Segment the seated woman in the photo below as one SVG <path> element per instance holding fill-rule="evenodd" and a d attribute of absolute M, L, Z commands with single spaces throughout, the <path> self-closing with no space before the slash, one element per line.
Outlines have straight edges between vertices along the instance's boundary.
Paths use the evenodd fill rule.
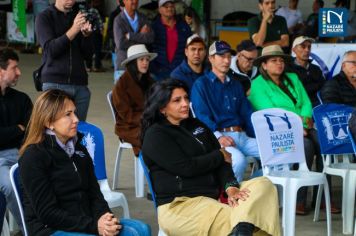
<path fill-rule="evenodd" d="M 320 148 L 316 130 L 313 128 L 312 113 L 312 105 L 304 88 L 297 75 L 293 73 L 285 73 L 285 63 L 291 61 L 291 57 L 283 53 L 282 49 L 277 45 L 271 45 L 263 49 L 261 56 L 254 61 L 254 65 L 259 67 L 260 75 L 253 80 L 252 82 L 250 94 L 248 98 L 255 110 L 260 110 L 270 108 L 281 108 L 295 113 L 299 115 L 303 121 L 304 127 L 304 143 L 306 162 L 309 169 L 311 169 L 314 160 L 314 156 L 316 156 L 316 169 L 318 172 L 322 172 L 323 168 L 322 158 L 320 154 Z M 307 214 L 306 203 L 307 188 L 302 188 L 298 195 L 297 206 L 297 214 L 303 215 Z"/>
<path fill-rule="evenodd" d="M 134 225 L 139 224 L 143 226 L 137 228 L 142 230 L 138 235 L 150 235 L 150 229 L 148 225 L 135 220 L 118 220 L 111 212 L 101 192 L 94 172 L 92 159 L 86 149 L 81 143 L 82 134 L 77 133 L 78 118 L 75 114 L 76 109 L 72 98 L 64 92 L 59 90 L 48 90 L 39 96 L 34 106 L 24 143 L 20 150 L 19 171 L 20 177 L 23 187 L 23 202 L 26 225 L 29 235 L 45 235 L 66 236 L 89 235 L 116 235 L 122 231 L 121 235 L 133 235 L 127 232 L 135 229 Z"/>
<path fill-rule="evenodd" d="M 157 55 L 156 53 L 149 53 L 144 44 L 138 44 L 130 47 L 127 52 L 127 59 L 122 62 L 122 66 L 126 66 L 126 69 L 124 73 L 117 82 L 112 92 L 112 100 L 114 108 L 116 112 L 116 118 L 115 133 L 124 141 L 132 144 L 135 155 L 138 156 L 141 147 L 140 138 L 140 134 L 141 128 L 140 121 L 144 106 L 145 94 L 149 87 L 152 85 L 153 81 L 150 77 L 149 68 L 149 62 L 154 59 Z"/>
<path fill-rule="evenodd" d="M 142 120 L 142 136 L 143 144 L 142 148 L 143 158 L 150 171 L 151 176 L 158 206 L 158 218 L 159 226 L 169 235 L 228 235 L 250 236 L 254 231 L 258 231 L 265 235 L 280 235 L 279 213 L 276 188 L 266 177 L 259 177 L 249 181 L 238 183 L 235 178 L 231 165 L 231 155 L 221 147 L 214 135 L 206 125 L 198 120 L 189 117 L 189 106 L 188 89 L 184 83 L 178 80 L 169 79 L 158 82 L 152 86 L 148 94 Z M 229 205 L 217 202 L 219 195 L 222 190 L 226 192 Z"/>

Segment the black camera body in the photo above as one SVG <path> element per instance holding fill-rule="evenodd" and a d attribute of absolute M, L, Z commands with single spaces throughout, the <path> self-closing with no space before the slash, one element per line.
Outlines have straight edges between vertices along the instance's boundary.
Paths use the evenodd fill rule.
<path fill-rule="evenodd" d="M 95 31 L 97 30 L 98 22 L 97 16 L 90 11 L 87 5 L 88 4 L 79 4 L 78 6 L 79 12 L 85 14 L 86 21 L 89 22 L 92 26 L 92 30 Z"/>

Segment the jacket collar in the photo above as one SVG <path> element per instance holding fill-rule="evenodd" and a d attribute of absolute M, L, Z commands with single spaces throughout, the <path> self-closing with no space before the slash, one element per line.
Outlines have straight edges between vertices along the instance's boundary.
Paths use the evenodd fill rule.
<path fill-rule="evenodd" d="M 214 73 L 210 70 L 205 72 L 205 76 L 212 82 L 217 81 L 221 82 Z M 230 78 L 226 73 L 225 77 L 226 76 L 224 83 L 225 85 L 225 83 L 229 83 L 231 79 Z"/>
<path fill-rule="evenodd" d="M 185 74 L 190 74 L 199 75 L 203 74 L 206 70 L 206 68 L 203 62 L 203 72 L 201 73 L 197 73 L 192 70 L 187 61 L 187 59 L 184 59 L 181 64 L 181 71 Z"/>
<path fill-rule="evenodd" d="M 231 62 L 230 67 L 234 72 L 243 76 L 249 77 L 250 79 L 255 77 L 257 73 L 257 67 L 255 66 L 252 67 L 252 71 L 251 76 L 248 75 L 240 71 L 238 67 L 236 61 L 237 63 L 237 56 L 233 56 Z"/>

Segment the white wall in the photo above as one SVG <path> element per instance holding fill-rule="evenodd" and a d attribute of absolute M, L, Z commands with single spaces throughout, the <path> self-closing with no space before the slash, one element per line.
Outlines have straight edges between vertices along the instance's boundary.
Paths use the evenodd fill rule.
<path fill-rule="evenodd" d="M 219 1 L 215 0 L 211 0 L 211 19 L 221 19 L 225 15 L 232 12 L 237 11 L 246 11 L 254 13 L 259 13 L 258 4 L 258 0 L 221 0 Z M 312 9 L 313 0 L 299 0 L 298 8 L 302 11 L 305 20 L 312 11 L 311 7 Z M 276 6 L 288 6 L 288 0 L 276 0 Z M 324 8 L 325 7 L 333 7 L 334 0 L 324 0 L 325 4 Z"/>

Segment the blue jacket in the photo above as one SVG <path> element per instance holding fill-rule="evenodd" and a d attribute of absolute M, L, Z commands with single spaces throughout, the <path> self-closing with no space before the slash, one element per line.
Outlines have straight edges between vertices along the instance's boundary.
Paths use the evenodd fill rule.
<path fill-rule="evenodd" d="M 218 129 L 234 126 L 240 126 L 245 130 L 247 135 L 254 138 L 254 133 L 251 120 L 251 115 L 253 111 L 250 103 L 246 97 L 242 85 L 237 80 L 227 77 L 223 83 L 219 80 L 213 72 L 207 72 L 194 83 L 191 93 L 191 100 L 196 117 L 206 124 L 213 132 L 220 130 Z"/>
<path fill-rule="evenodd" d="M 162 23 L 160 15 L 158 16 L 151 26 L 153 30 L 155 35 L 155 39 L 152 45 L 152 52 L 159 54 L 150 64 L 151 71 L 155 75 L 158 80 L 164 79 L 169 77 L 170 73 L 181 63 L 184 58 L 184 51 L 186 43 L 187 38 L 192 34 L 189 26 L 180 18 L 176 17 L 176 27 L 178 35 L 178 46 L 173 60 L 170 64 L 167 58 L 166 45 L 167 47 L 166 28 Z"/>
<path fill-rule="evenodd" d="M 188 64 L 186 59 L 182 61 L 182 63 L 171 72 L 170 77 L 176 79 L 180 80 L 185 82 L 189 89 L 189 91 L 191 91 L 193 84 L 196 80 L 204 74 L 204 72 L 202 73 L 197 73 L 192 70 Z"/>

